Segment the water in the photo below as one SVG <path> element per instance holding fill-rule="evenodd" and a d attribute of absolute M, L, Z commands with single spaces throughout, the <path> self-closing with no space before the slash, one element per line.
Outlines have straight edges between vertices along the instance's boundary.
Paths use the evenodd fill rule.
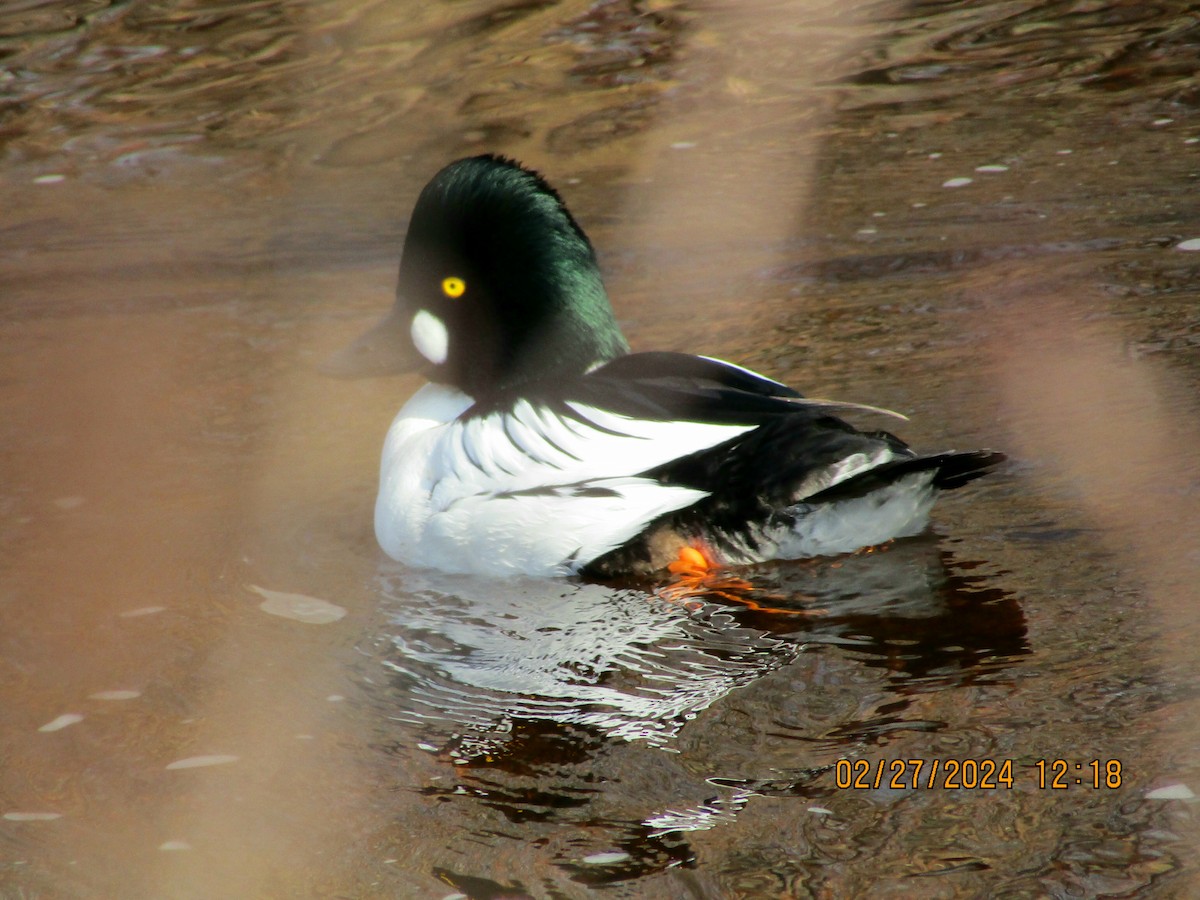
<path fill-rule="evenodd" d="M 1189 4 L 1055 3 L 407 3 L 363 2 L 9 3 L 0 14 L 0 697 L 0 895 L 103 897 L 324 896 L 1184 896 L 1196 893 L 1197 673 L 1199 280 L 1200 166 L 1197 17 Z M 897 408 L 912 416 L 902 434 L 919 448 L 997 446 L 1011 453 L 1009 467 L 938 504 L 933 533 L 860 557 L 757 567 L 718 587 L 495 582 L 405 571 L 383 560 L 369 530 L 378 450 L 388 421 L 415 381 L 330 382 L 315 367 L 386 309 L 411 200 L 429 175 L 456 155 L 498 150 L 538 167 L 558 186 L 597 245 L 620 318 L 635 348 L 694 349 L 752 366 L 813 394 Z M 875 787 L 876 765 L 902 760 L 1012 760 L 1012 788 Z M 857 760 L 869 771 L 864 787 L 838 787 Z"/>

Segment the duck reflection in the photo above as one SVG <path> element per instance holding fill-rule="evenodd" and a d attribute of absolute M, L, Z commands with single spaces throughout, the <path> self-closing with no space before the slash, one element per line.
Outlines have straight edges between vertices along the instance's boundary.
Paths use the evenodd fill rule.
<path fill-rule="evenodd" d="M 871 553 L 758 567 L 709 577 L 679 576 L 666 585 L 568 583 L 533 579 L 482 580 L 477 577 L 408 572 L 384 576 L 387 623 L 371 651 L 391 675 L 384 687 L 393 718 L 419 727 L 424 744 L 436 746 L 460 764 L 485 761 L 494 765 L 536 723 L 570 726 L 604 737 L 667 745 L 686 722 L 724 697 L 822 644 L 837 647 L 857 657 L 864 666 L 887 669 L 890 688 L 901 695 L 997 677 L 1015 658 L 1028 652 L 1024 616 L 1014 598 L 990 584 L 989 576 L 939 550 L 934 539 L 895 542 Z"/>
<path fill-rule="evenodd" d="M 797 642 L 739 624 L 735 616 L 714 604 L 698 603 L 699 609 L 631 588 L 527 579 L 482 580 L 471 576 L 409 573 L 388 581 L 390 624 L 380 661 L 391 674 L 389 689 L 395 693 L 393 718 L 422 726 L 428 739 L 439 739 L 456 761 L 498 756 L 524 725 L 539 722 L 578 726 L 604 736 L 664 745 L 687 720 L 734 689 L 791 660 L 801 647 Z"/>
<path fill-rule="evenodd" d="M 364 649 L 369 675 L 383 668 L 388 678 L 369 677 L 365 688 L 383 718 L 399 723 L 401 735 L 389 734 L 390 751 L 402 759 L 418 748 L 455 765 L 451 783 L 436 779 L 417 790 L 449 802 L 478 804 L 527 829 L 587 824 L 599 847 L 617 847 L 622 857 L 600 866 L 578 863 L 593 847 L 571 845 L 554 854 L 571 879 L 595 885 L 687 863 L 692 854 L 685 835 L 732 821 L 754 796 L 820 797 L 826 794 L 829 755 L 850 755 L 898 730 L 936 730 L 944 724 L 914 717 L 908 703 L 917 694 L 1005 678 L 1005 670 L 1029 650 L 1024 617 L 1016 599 L 993 585 L 995 575 L 940 549 L 936 538 L 928 534 L 857 555 L 764 566 L 700 577 L 682 573 L 666 584 L 603 584 L 458 576 L 393 570 L 383 575 L 385 624 Z M 797 680 L 819 668 L 819 656 L 850 698 L 831 720 L 789 716 L 780 700 Z M 794 750 L 768 764 L 754 747 L 718 731 L 707 718 L 692 725 L 702 736 L 681 749 L 681 731 L 707 709 L 718 718 L 733 704 L 739 715 L 793 741 Z M 854 681 L 881 671 L 884 698 L 864 712 L 860 705 L 862 686 Z"/>

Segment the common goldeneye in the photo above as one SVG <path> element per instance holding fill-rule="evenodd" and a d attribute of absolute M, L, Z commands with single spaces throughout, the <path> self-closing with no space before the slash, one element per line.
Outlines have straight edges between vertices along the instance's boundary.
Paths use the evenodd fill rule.
<path fill-rule="evenodd" d="M 497 155 L 456 160 L 433 177 L 416 201 L 402 253 L 397 299 L 389 315 L 330 363 L 330 370 L 346 376 L 422 370 L 430 380 L 400 409 L 385 439 L 374 529 L 384 552 L 402 563 L 453 572 L 600 577 L 655 571 L 671 565 L 730 565 L 849 552 L 922 531 L 938 490 L 955 488 L 985 473 L 1005 457 L 989 449 L 920 456 L 887 431 L 861 432 L 833 414 L 850 410 L 887 411 L 805 398 L 781 383 L 724 361 L 675 352 L 630 352 L 609 304 L 592 246 L 556 191 L 536 173 Z"/>

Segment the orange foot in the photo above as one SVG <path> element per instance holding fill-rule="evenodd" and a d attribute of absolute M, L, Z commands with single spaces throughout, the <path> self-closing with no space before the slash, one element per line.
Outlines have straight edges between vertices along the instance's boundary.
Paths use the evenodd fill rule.
<path fill-rule="evenodd" d="M 709 572 L 715 567 L 713 562 L 699 549 L 685 544 L 679 549 L 677 558 L 666 567 L 674 575 L 695 575 Z"/>
<path fill-rule="evenodd" d="M 754 610 L 800 616 L 824 614 L 824 610 L 805 610 L 775 606 L 785 597 L 763 593 L 750 582 L 725 570 L 700 547 L 685 545 L 678 552 L 677 558 L 668 565 L 667 569 L 674 577 L 670 583 L 658 589 L 658 595 L 671 602 L 682 602 L 686 605 L 698 607 L 704 599 L 718 599 L 739 604 Z"/>

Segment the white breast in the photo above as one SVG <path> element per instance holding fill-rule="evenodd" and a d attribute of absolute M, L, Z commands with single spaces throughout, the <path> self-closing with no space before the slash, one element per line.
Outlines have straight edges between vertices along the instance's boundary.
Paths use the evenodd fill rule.
<path fill-rule="evenodd" d="M 574 415 L 562 414 L 521 401 L 510 411 L 459 421 L 473 401 L 460 392 L 437 384 L 419 390 L 398 414 L 385 441 L 375 519 L 376 535 L 387 555 L 407 564 L 455 572 L 552 576 L 570 574 L 602 554 L 627 542 L 658 516 L 699 501 L 705 492 L 636 477 L 640 473 L 682 456 L 726 441 L 753 427 L 635 420 L 574 403 Z"/>

